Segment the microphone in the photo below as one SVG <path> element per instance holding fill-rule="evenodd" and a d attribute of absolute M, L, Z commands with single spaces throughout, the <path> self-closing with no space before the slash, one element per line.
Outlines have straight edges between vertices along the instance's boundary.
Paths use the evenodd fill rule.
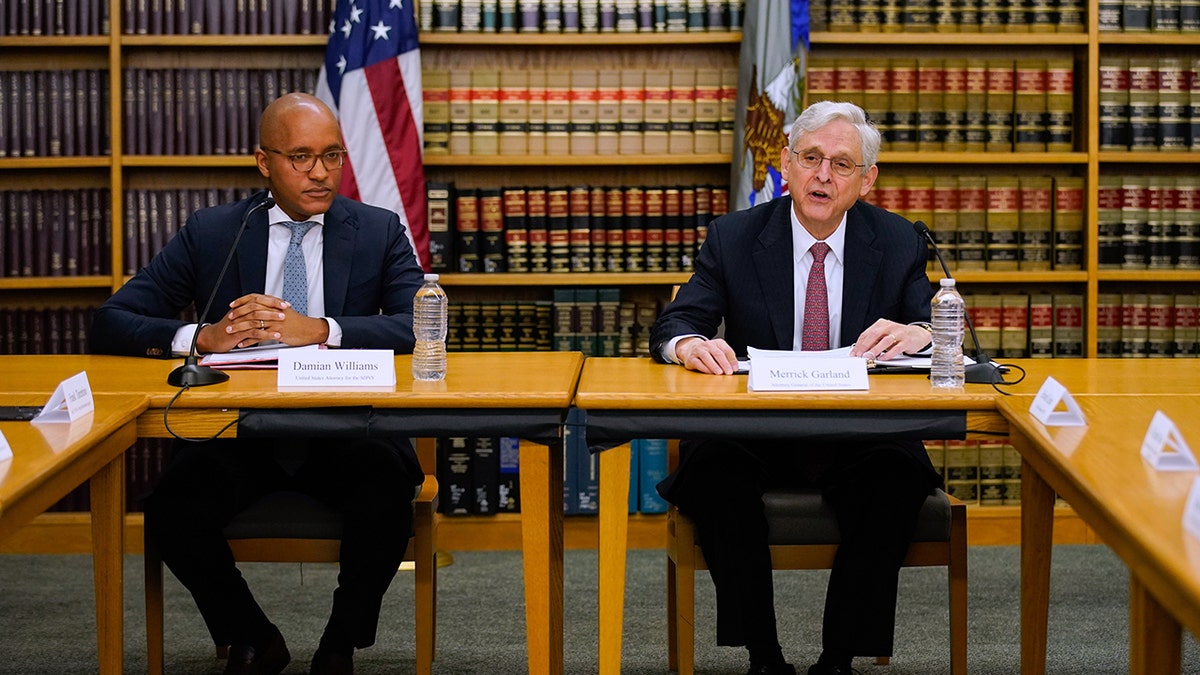
<path fill-rule="evenodd" d="M 972 383 L 992 384 L 996 382 L 997 371 L 1001 374 L 1006 371 L 1005 367 L 993 365 L 991 359 L 983 351 L 969 313 L 964 310 L 964 317 L 975 347 L 975 352 L 972 356 L 977 363 L 965 366 L 965 382 Z M 928 226 L 922 221 L 918 220 L 913 223 L 914 231 L 928 242 L 936 256 L 947 278 L 953 278 L 936 243 Z"/>
<path fill-rule="evenodd" d="M 167 378 L 168 384 L 178 387 L 186 386 L 191 387 L 205 386 L 223 382 L 229 379 L 229 375 L 222 371 L 206 366 L 199 365 L 196 350 L 199 333 L 205 325 L 204 318 L 210 309 L 222 281 L 251 215 L 260 210 L 268 210 L 275 206 L 275 200 L 269 196 L 249 209 L 244 215 L 223 266 L 216 279 L 211 293 L 203 310 L 198 316 L 198 322 L 192 338 L 189 353 L 183 364 L 172 371 Z"/>

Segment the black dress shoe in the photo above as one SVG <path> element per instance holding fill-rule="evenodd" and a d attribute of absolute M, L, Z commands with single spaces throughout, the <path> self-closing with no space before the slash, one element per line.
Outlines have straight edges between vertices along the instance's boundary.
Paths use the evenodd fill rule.
<path fill-rule="evenodd" d="M 354 675 L 353 655 L 340 653 L 329 650 L 318 649 L 313 656 L 309 675 Z"/>
<path fill-rule="evenodd" d="M 746 675 L 796 675 L 796 670 L 793 665 L 786 663 L 778 663 L 774 664 L 760 664 L 756 666 L 752 666 Z"/>
<path fill-rule="evenodd" d="M 260 650 L 252 646 L 235 646 L 231 647 L 227 663 L 223 673 L 227 675 L 277 675 L 290 663 L 290 654 L 282 636 L 278 631 L 274 629 L 274 634 L 270 641 Z"/>

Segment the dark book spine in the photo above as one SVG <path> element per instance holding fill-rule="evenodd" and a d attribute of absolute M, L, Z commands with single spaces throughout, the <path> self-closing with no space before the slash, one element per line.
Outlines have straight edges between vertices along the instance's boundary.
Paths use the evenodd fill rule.
<path fill-rule="evenodd" d="M 552 187 L 547 190 L 547 221 L 548 237 L 549 271 L 553 273 L 570 273 L 570 234 L 569 211 L 569 190 L 565 187 Z"/>
<path fill-rule="evenodd" d="M 480 256 L 480 227 L 479 198 L 475 189 L 459 189 L 455 201 L 456 235 L 456 246 L 457 268 L 460 273 L 473 273 L 483 271 Z"/>
<path fill-rule="evenodd" d="M 452 216 L 452 187 L 450 183 L 438 182 L 427 182 L 426 187 L 427 215 L 427 225 L 429 232 L 430 271 L 435 272 L 449 271 L 455 268 L 454 262 L 453 232 L 450 225 L 454 220 Z"/>
<path fill-rule="evenodd" d="M 64 192 L 60 190 L 53 190 L 45 193 L 46 200 L 45 217 L 48 236 L 47 257 L 48 255 L 47 275 L 54 277 L 64 276 L 66 272 L 65 254 L 66 250 L 66 237 Z"/>
<path fill-rule="evenodd" d="M 663 267 L 665 271 L 676 272 L 682 270 L 683 240 L 682 207 L 681 201 L 682 197 L 680 187 L 669 187 L 663 189 L 663 253 Z"/>
<path fill-rule="evenodd" d="M 473 500 L 472 511 L 477 515 L 489 515 L 497 513 L 499 509 L 499 454 L 498 449 L 499 439 L 495 437 L 480 437 L 473 439 L 471 463 Z"/>
<path fill-rule="evenodd" d="M 532 187 L 527 189 L 527 200 L 530 272 L 535 273 L 550 272 L 548 205 L 548 190 L 543 187 Z"/>
<path fill-rule="evenodd" d="M 666 254 L 665 241 L 665 193 L 663 188 L 655 187 L 645 188 L 644 248 L 645 272 L 660 272 L 665 271 L 665 258 Z"/>
<path fill-rule="evenodd" d="M 625 188 L 625 272 L 646 272 L 645 192 L 641 187 L 632 186 Z"/>
<path fill-rule="evenodd" d="M 462 437 L 439 438 L 437 442 L 437 477 L 440 489 L 439 502 L 440 511 L 447 515 L 469 515 L 471 511 L 472 494 L 471 479 L 471 458 L 470 439 Z"/>
<path fill-rule="evenodd" d="M 134 147 L 135 154 L 143 155 L 150 153 L 150 136 L 152 132 L 150 74 L 146 69 L 138 68 L 133 74 L 135 82 L 135 98 L 136 110 L 135 114 L 136 124 L 136 139 Z"/>
<path fill-rule="evenodd" d="M 506 262 L 502 193 L 500 188 L 483 188 L 479 191 L 479 226 L 481 243 L 480 256 L 483 268 L 484 273 L 501 273 L 507 271 Z"/>
<path fill-rule="evenodd" d="M 569 266 L 569 272 L 591 272 L 591 254 L 590 249 L 591 233 L 590 229 L 591 213 L 590 188 L 586 186 L 577 186 L 571 188 L 568 194 L 568 244 L 570 261 Z"/>
<path fill-rule="evenodd" d="M 589 246 L 590 259 L 589 263 L 590 271 L 601 272 L 606 269 L 607 259 L 606 247 L 607 241 L 607 233 L 605 229 L 606 210 L 606 190 L 602 187 L 592 187 L 590 191 Z"/>
<path fill-rule="evenodd" d="M 605 190 L 605 220 L 604 229 L 606 237 L 606 262 L 604 270 L 611 273 L 617 273 L 625 271 L 625 241 L 624 218 L 624 189 L 617 187 L 610 187 Z"/>
<path fill-rule="evenodd" d="M 499 441 L 498 484 L 498 511 L 504 513 L 520 513 L 519 445 L 519 439 L 514 437 L 501 437 Z"/>
<path fill-rule="evenodd" d="M 504 224 L 503 222 L 507 270 L 516 273 L 526 273 L 530 271 L 528 219 L 526 190 L 522 188 L 505 188 L 503 194 Z"/>

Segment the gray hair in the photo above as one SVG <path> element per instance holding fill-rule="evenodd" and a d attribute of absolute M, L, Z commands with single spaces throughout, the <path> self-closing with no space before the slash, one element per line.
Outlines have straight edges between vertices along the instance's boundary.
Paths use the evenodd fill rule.
<path fill-rule="evenodd" d="M 814 132 L 839 119 L 847 121 L 857 129 L 860 135 L 862 146 L 863 175 L 876 163 L 881 143 L 881 134 L 873 122 L 869 121 L 863 109 L 857 105 L 849 102 L 819 101 L 811 105 L 800 114 L 792 126 L 790 134 L 789 149 L 795 151 L 801 134 Z"/>

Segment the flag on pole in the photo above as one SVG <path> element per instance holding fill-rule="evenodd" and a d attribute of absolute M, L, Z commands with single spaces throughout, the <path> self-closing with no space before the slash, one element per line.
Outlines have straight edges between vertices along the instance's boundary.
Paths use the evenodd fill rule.
<path fill-rule="evenodd" d="M 780 158 L 791 125 L 802 109 L 805 86 L 805 70 L 809 37 L 809 0 L 746 0 L 739 65 L 738 96 L 734 140 L 734 155 L 731 174 L 730 210 L 740 210 L 782 195 L 787 191 L 781 175 Z"/>
<path fill-rule="evenodd" d="M 429 243 L 422 150 L 423 131 L 421 65 L 413 0 L 337 0 L 325 57 L 315 94 L 332 108 L 339 119 L 348 156 L 340 192 L 348 197 L 396 212 L 407 227 L 408 236 L 424 269 L 429 269 Z"/>

